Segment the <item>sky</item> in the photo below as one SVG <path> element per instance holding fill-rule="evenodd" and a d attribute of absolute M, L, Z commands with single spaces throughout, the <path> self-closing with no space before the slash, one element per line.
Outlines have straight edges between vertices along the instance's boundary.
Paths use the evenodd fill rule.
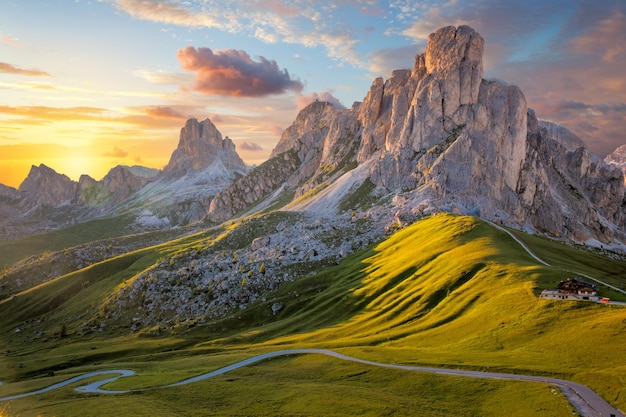
<path fill-rule="evenodd" d="M 519 86 L 539 118 L 564 125 L 580 137 L 594 153 L 603 156 L 626 142 L 626 0 L 427 0 L 348 0 L 326 1 L 284 0 L 28 0 L 0 0 L 0 183 L 18 188 L 32 166 L 43 163 L 75 180 L 85 173 L 98 180 L 117 164 L 163 168 L 178 143 L 180 129 L 188 118 L 210 119 L 224 136 L 231 137 L 246 164 L 259 164 L 267 159 L 283 130 L 291 124 L 300 109 L 317 98 L 347 107 L 363 99 L 375 77 L 389 78 L 393 69 L 412 68 L 415 55 L 424 52 L 428 35 L 443 26 L 469 24 L 485 38 L 484 77 Z"/>

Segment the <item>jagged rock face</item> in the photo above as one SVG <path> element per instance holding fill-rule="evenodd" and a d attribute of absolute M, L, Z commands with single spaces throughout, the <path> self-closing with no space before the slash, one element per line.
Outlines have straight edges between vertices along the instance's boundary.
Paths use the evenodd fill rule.
<path fill-rule="evenodd" d="M 39 204 L 47 206 L 56 207 L 71 202 L 75 197 L 78 184 L 65 175 L 60 174 L 43 164 L 38 167 L 32 166 L 27 178 L 23 181 L 18 190 L 24 196 L 23 205 L 33 207 Z"/>
<path fill-rule="evenodd" d="M 20 194 L 17 189 L 1 184 L 0 185 L 0 198 L 15 199 L 19 198 Z"/>
<path fill-rule="evenodd" d="M 592 237 L 608 243 L 613 239 L 623 240 L 624 219 L 623 215 L 624 189 L 621 171 L 606 164 L 598 157 L 588 152 L 582 141 L 570 132 L 549 123 L 537 122 L 534 112 L 529 111 L 529 127 L 527 155 L 518 190 L 521 202 L 517 214 L 517 221 L 520 225 L 526 217 L 532 219 L 532 224 L 537 230 L 556 236 L 583 242 Z"/>
<path fill-rule="evenodd" d="M 207 216 L 211 220 L 217 222 L 225 221 L 242 210 L 260 201 L 289 180 L 302 164 L 295 151 L 286 151 L 270 158 L 270 159 L 254 169 L 245 176 L 239 179 L 219 193 L 211 201 Z"/>
<path fill-rule="evenodd" d="M 621 169 L 624 176 L 624 182 L 626 185 L 626 145 L 622 145 L 606 157 L 604 161 L 608 164 L 616 166 Z"/>
<path fill-rule="evenodd" d="M 546 137 L 557 142 L 570 152 L 580 148 L 586 147 L 584 143 L 579 137 L 563 126 L 547 121 L 539 120 L 539 126 L 541 129 L 545 129 L 545 133 Z"/>
<path fill-rule="evenodd" d="M 356 151 L 360 142 L 360 125 L 353 110 L 336 110 L 331 103 L 315 101 L 300 111 L 293 125 L 286 129 L 274 150 L 270 159 L 216 195 L 211 202 L 207 217 L 214 221 L 222 221 L 270 196 L 273 192 L 289 190 L 296 198 L 326 181 L 331 181 L 341 175 L 345 170 L 355 168 L 349 164 L 356 161 Z"/>
<path fill-rule="evenodd" d="M 209 119 L 199 122 L 195 119 L 189 119 L 181 130 L 179 143 L 177 148 L 173 153 L 168 164 L 163 170 L 165 174 L 181 176 L 193 171 L 200 171 L 218 160 L 222 163 L 227 170 L 245 172 L 246 168 L 244 163 L 236 152 L 234 143 L 227 137 L 223 140 L 221 134 Z"/>
<path fill-rule="evenodd" d="M 626 165 L 626 145 L 622 145 L 616 149 L 610 154 L 605 158 L 605 162 L 610 164 L 614 164 L 619 166 Z"/>
<path fill-rule="evenodd" d="M 527 125 L 525 99 L 519 88 L 482 80 L 482 57 L 484 42 L 480 35 L 467 26 L 443 28 L 431 35 L 425 54 L 417 56 L 413 71 L 395 71 L 387 82 L 376 80 L 361 107 L 359 117 L 363 124 L 363 143 L 359 152 L 359 161 L 378 158 L 372 169 L 372 182 L 390 189 L 409 190 L 425 186 L 439 199 L 448 194 L 485 197 L 506 202 L 516 187 L 524 157 Z"/>
<path fill-rule="evenodd" d="M 109 198 L 108 205 L 112 206 L 122 201 L 141 188 L 149 181 L 149 177 L 135 175 L 130 167 L 122 166 L 116 166 L 108 172 L 101 182 L 104 187 L 109 191 Z"/>
<path fill-rule="evenodd" d="M 295 197 L 335 179 L 355 163 L 370 167 L 369 178 L 375 185 L 403 197 L 396 200 L 410 203 L 396 207 L 400 216 L 403 210 L 414 216 L 424 210 L 422 202 L 428 201 L 427 210 L 453 211 L 486 217 L 508 224 L 580 241 L 595 238 L 605 242 L 617 239 L 624 241 L 624 187 L 621 173 L 587 152 L 581 140 L 564 128 L 547 122 L 539 122 L 518 87 L 482 79 L 484 41 L 480 35 L 467 26 L 442 28 L 431 35 L 425 53 L 417 56 L 412 70 L 395 70 L 388 80 L 376 79 L 363 102 L 341 112 L 324 103 L 314 103 L 301 111 L 294 123 L 283 135 L 273 154 L 277 156 L 289 151 L 297 153 L 300 164 L 284 182 L 269 184 L 258 178 L 253 182 L 268 184 L 263 192 L 250 194 L 264 196 L 281 187 L 295 187 Z M 236 193 L 225 191 L 220 197 L 220 207 L 232 206 Z M 247 207 L 259 201 L 252 197 Z M 248 180 L 244 177 L 237 182 L 244 185 Z"/>

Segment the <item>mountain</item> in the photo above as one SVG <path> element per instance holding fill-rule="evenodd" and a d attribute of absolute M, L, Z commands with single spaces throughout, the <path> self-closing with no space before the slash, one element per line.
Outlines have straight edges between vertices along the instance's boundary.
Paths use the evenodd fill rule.
<path fill-rule="evenodd" d="M 162 227 L 198 221 L 205 217 L 211 200 L 214 195 L 248 172 L 248 168 L 239 156 L 231 139 L 227 137 L 223 138 L 221 134 L 208 118 L 201 122 L 193 118 L 188 120 L 181 130 L 178 146 L 173 152 L 168 163 L 160 174 L 120 204 L 119 209 L 135 208 L 141 211 L 138 221 L 140 227 L 152 225 Z"/>
<path fill-rule="evenodd" d="M 614 165 L 620 168 L 626 177 L 626 145 L 622 145 L 613 151 L 611 154 L 607 155 L 604 161 L 608 164 Z"/>
<path fill-rule="evenodd" d="M 539 121 L 518 87 L 483 79 L 483 38 L 468 26 L 443 28 L 430 35 L 425 53 L 416 57 L 413 69 L 395 70 L 388 80 L 376 78 L 363 101 L 346 110 L 334 109 L 330 103 L 315 102 L 301 111 L 293 124 L 283 134 L 270 159 L 216 195 L 209 210 L 209 218 L 220 222 L 239 212 L 260 210 L 278 202 L 290 209 L 317 210 L 344 207 L 348 195 L 363 187 L 380 196 L 388 196 L 387 208 L 405 219 L 440 211 L 449 211 L 480 216 L 512 226 L 580 242 L 623 243 L 625 236 L 623 172 L 589 152 L 583 142 L 565 128 Z"/>
<path fill-rule="evenodd" d="M 138 166 L 115 166 L 99 181 L 83 174 L 77 182 L 44 165 L 33 166 L 28 176 L 17 190 L 4 186 L 0 190 L 0 211 L 6 215 L 0 220 L 0 235 L 7 240 L 27 234 L 60 228 L 92 219 L 127 214 L 136 220 L 128 225 L 130 230 L 136 231 L 172 226 L 201 220 L 206 214 L 210 201 L 215 194 L 246 173 L 248 169 L 237 153 L 233 141 L 227 137 L 223 139 L 221 134 L 209 119 L 199 122 L 195 119 L 189 119 L 181 130 L 178 147 L 173 151 L 169 162 L 162 171 Z"/>
<path fill-rule="evenodd" d="M 76 184 L 49 169 L 38 167 L 22 191 L 0 187 L 0 233 L 8 235 L 91 219 L 99 219 L 16 241 L 0 240 L 0 350 L 0 379 L 8 396 L 19 392 L 36 377 L 38 387 L 87 370 L 118 369 L 121 362 L 137 370 L 159 368 L 147 385 L 154 387 L 173 383 L 175 374 L 200 375 L 211 362 L 216 368 L 242 360 L 242 353 L 308 347 L 348 350 L 363 360 L 524 374 L 565 376 L 588 385 L 623 409 L 626 332 L 623 307 L 626 270 L 624 251 L 624 177 L 619 167 L 588 152 L 583 142 L 564 127 L 538 120 L 518 87 L 482 79 L 483 38 L 468 26 L 443 28 L 430 36 L 426 52 L 417 56 L 413 68 L 394 71 L 389 79 L 376 78 L 364 99 L 345 110 L 319 100 L 304 108 L 284 132 L 267 162 L 250 170 L 242 164 L 228 138 L 224 138 L 210 121 L 189 120 L 181 130 L 179 144 L 164 171 L 156 172 L 137 167 L 116 167 L 100 182 L 84 175 Z M 359 413 L 392 414 L 414 413 L 417 408 L 436 415 L 572 415 L 572 408 L 557 388 L 499 381 L 494 389 L 482 381 L 459 399 L 458 392 L 472 381 L 418 380 L 360 363 L 348 365 L 293 355 L 247 368 L 245 377 L 215 380 L 214 390 L 190 383 L 182 397 L 176 387 L 148 390 L 145 382 L 122 382 L 138 392 L 118 397 L 134 414 L 191 413 L 217 405 L 225 416 L 243 408 L 255 415 L 274 408 L 274 414 L 288 414 L 320 403 L 319 416 L 345 403 L 347 415 L 355 412 L 355 400 L 346 404 L 344 398 L 367 398 Z M 110 399 L 98 395 L 83 399 L 60 389 L 37 399 L 11 402 L 12 412 L 85 415 L 85 403 L 93 410 L 111 409 Z M 612 304 L 541 299 L 539 293 L 575 275 L 599 281 L 599 290 Z M 438 398 L 411 405 L 405 399 L 422 399 L 423 388 Z M 73 189 L 55 200 L 44 188 Z M 381 387 L 397 379 L 390 395 L 379 396 Z M 264 401 L 247 401 L 252 386 Z M 558 241 L 529 235 L 522 231 L 558 236 Z M 453 406 L 440 406 L 449 392 L 454 392 Z M 497 222 L 523 229 L 512 235 Z M 371 397 L 382 404 L 378 413 L 372 407 Z M 527 408 L 518 408 L 523 399 L 533 399 Z M 26 213 L 21 204 L 38 202 Z M 573 245 L 577 241 L 597 248 Z"/>
<path fill-rule="evenodd" d="M 85 176 L 77 184 L 44 166 L 34 167 L 19 191 L 22 209 L 69 207 L 74 222 L 97 216 L 134 213 L 137 228 L 164 227 L 207 219 L 219 223 L 239 214 L 278 208 L 335 215 L 346 210 L 366 210 L 373 206 L 390 213 L 403 225 L 422 215 L 445 211 L 479 216 L 521 229 L 537 232 L 572 241 L 620 245 L 626 240 L 624 206 L 624 175 L 616 163 L 607 163 L 588 151 L 583 141 L 564 127 L 539 120 L 518 87 L 483 79 L 484 39 L 469 26 L 449 27 L 431 33 L 425 52 L 416 56 L 413 68 L 394 70 L 389 79 L 376 78 L 362 102 L 355 102 L 350 109 L 336 109 L 330 103 L 317 101 L 302 109 L 291 126 L 284 131 L 269 160 L 250 171 L 240 158 L 231 139 L 222 135 L 210 120 L 189 119 L 181 130 L 178 145 L 162 172 L 139 173 L 128 167 L 116 167 L 99 182 Z M 61 221 L 46 227 L 62 227 Z"/>
<path fill-rule="evenodd" d="M 188 120 L 181 130 L 179 143 L 177 148 L 172 154 L 168 163 L 163 170 L 164 174 L 172 176 L 181 176 L 188 173 L 200 171 L 217 162 L 224 166 L 224 176 L 229 176 L 236 172 L 245 173 L 247 169 L 245 164 L 236 152 L 234 143 L 227 137 L 223 139 L 221 134 L 208 118 L 201 122 L 193 118 Z"/>
<path fill-rule="evenodd" d="M 56 207 L 71 203 L 75 196 L 77 188 L 75 182 L 65 175 L 60 174 L 43 164 L 37 166 L 32 166 L 27 178 L 23 181 L 18 190 L 22 196 L 22 205 L 29 208 L 40 205 Z"/>

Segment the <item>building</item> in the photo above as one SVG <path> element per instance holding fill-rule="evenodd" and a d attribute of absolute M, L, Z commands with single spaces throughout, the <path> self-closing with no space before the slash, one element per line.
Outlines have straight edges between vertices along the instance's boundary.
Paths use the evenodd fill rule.
<path fill-rule="evenodd" d="M 577 278 L 571 278 L 560 282 L 557 286 L 556 290 L 550 290 L 546 289 L 542 291 L 541 298 L 559 299 L 563 300 L 567 299 L 578 300 L 583 300 L 600 302 L 601 298 L 597 294 L 597 287 L 596 285 Z"/>

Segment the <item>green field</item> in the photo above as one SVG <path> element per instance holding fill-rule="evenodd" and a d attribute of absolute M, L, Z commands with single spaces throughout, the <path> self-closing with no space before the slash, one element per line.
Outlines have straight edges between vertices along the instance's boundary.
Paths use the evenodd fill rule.
<path fill-rule="evenodd" d="M 115 257 L 36 287 L 0 302 L 0 382 L 0 397 L 38 389 L 90 370 L 131 369 L 138 374 L 109 384 L 105 388 L 122 390 L 157 387 L 210 371 L 260 353 L 289 348 L 326 348 L 371 361 L 551 376 L 585 383 L 618 408 L 626 410 L 626 311 L 624 307 L 583 302 L 543 300 L 537 296 L 542 288 L 550 287 L 573 274 L 560 268 L 540 265 L 508 235 L 477 219 L 443 214 L 426 218 L 312 276 L 303 277 L 223 320 L 176 328 L 157 337 L 149 329 L 133 334 L 128 327 L 110 325 L 103 331 L 79 336 L 79 324 L 94 316 L 111 291 L 163 257 L 224 236 L 206 232 Z M 561 393 L 551 386 L 524 382 L 480 380 L 373 367 L 318 355 L 300 355 L 272 359 L 211 379 L 183 386 L 116 395 L 80 394 L 72 390 L 81 383 L 41 395 L 0 403 L 0 415 L 16 416 L 157 415 L 276 415 L 571 416 L 573 408 Z M 528 237 L 527 244 L 550 263 L 602 279 L 610 277 L 612 285 L 623 286 L 626 282 L 626 263 L 570 247 L 545 239 Z M 67 336 L 37 337 L 39 329 L 60 329 L 65 325 Z M 273 316 L 270 306 L 279 301 L 285 308 Z"/>

